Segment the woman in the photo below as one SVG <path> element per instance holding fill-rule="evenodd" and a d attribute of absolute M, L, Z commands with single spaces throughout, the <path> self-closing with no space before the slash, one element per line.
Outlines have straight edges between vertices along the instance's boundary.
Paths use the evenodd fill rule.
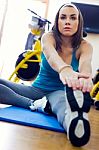
<path fill-rule="evenodd" d="M 80 11 L 75 5 L 71 4 L 64 4 L 59 10 L 56 15 L 55 21 L 54 25 L 52 29 L 49 33 L 45 33 L 42 38 L 42 47 L 43 51 L 42 56 L 42 62 L 40 66 L 40 71 L 36 79 L 33 83 L 32 86 L 28 86 L 16 84 L 9 81 L 0 80 L 0 102 L 26 108 L 30 108 L 31 110 L 40 109 L 45 109 L 46 112 L 50 111 L 49 107 L 44 107 L 46 106 L 46 102 L 50 103 L 51 109 L 56 116 L 59 122 L 64 128 L 67 133 L 67 136 L 73 145 L 78 146 L 82 146 L 86 144 L 89 140 L 90 136 L 90 125 L 88 119 L 88 113 L 90 109 L 90 97 L 89 93 L 92 88 L 91 67 L 92 50 L 92 46 L 88 42 L 83 39 L 83 19 Z M 49 108 L 47 111 L 46 108 Z"/>

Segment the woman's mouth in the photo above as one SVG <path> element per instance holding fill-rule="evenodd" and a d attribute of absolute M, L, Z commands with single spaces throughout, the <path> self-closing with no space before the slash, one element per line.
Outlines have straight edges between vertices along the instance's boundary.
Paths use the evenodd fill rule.
<path fill-rule="evenodd" d="M 72 29 L 69 27 L 65 27 L 64 30 L 69 31 Z"/>

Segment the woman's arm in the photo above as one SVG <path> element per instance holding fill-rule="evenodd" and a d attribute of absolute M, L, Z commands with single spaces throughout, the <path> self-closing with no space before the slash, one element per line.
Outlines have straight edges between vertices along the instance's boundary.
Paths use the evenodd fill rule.
<path fill-rule="evenodd" d="M 88 78 L 79 78 L 80 84 L 80 90 L 81 88 L 83 92 L 87 91 L 90 92 L 92 88 L 93 84 L 92 83 L 92 68 L 91 64 L 92 58 L 93 49 L 91 45 L 92 44 L 87 43 L 89 42 L 83 41 L 82 42 L 80 50 L 81 52 L 79 62 L 79 72 L 88 76 Z"/>
<path fill-rule="evenodd" d="M 64 85 L 67 84 L 68 86 L 73 88 L 74 90 L 79 88 L 80 87 L 79 82 L 79 80 L 78 79 L 82 77 L 82 78 L 85 77 L 83 78 L 87 77 L 88 78 L 89 76 L 83 73 L 80 73 L 73 71 L 72 67 L 64 62 L 63 60 L 58 54 L 55 48 L 56 46 L 56 44 L 52 33 L 50 31 L 49 33 L 45 33 L 42 37 L 41 41 L 42 45 L 43 52 L 48 62 L 53 69 L 59 73 L 60 80 L 61 80 Z"/>
<path fill-rule="evenodd" d="M 43 52 L 48 62 L 53 69 L 59 73 L 63 70 L 61 69 L 72 67 L 70 65 L 66 64 L 58 54 L 55 48 L 56 46 L 54 38 L 51 32 L 47 33 L 45 33 L 42 37 L 41 41 Z"/>
<path fill-rule="evenodd" d="M 92 44 L 87 43 L 89 42 L 83 41 L 81 45 L 80 52 L 81 50 L 80 54 L 79 65 L 79 71 L 80 73 L 84 73 L 90 76 L 92 73 L 92 68 L 91 64 L 92 58 L 93 49 L 91 45 Z"/>

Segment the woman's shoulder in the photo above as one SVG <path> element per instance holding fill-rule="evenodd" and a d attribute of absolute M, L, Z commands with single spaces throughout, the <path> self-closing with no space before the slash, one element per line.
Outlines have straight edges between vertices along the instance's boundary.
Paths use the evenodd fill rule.
<path fill-rule="evenodd" d="M 42 36 L 42 38 L 46 38 L 46 37 L 50 38 L 54 38 L 53 33 L 52 31 L 48 31 L 50 32 L 45 32 Z"/>
<path fill-rule="evenodd" d="M 91 54 L 93 50 L 93 48 L 90 42 L 84 39 L 81 41 L 81 43 L 78 49 L 77 50 L 77 54 L 78 58 L 79 58 L 81 54 L 88 54 L 86 53 Z"/>
<path fill-rule="evenodd" d="M 54 32 L 50 31 L 45 33 L 42 35 L 42 41 L 47 42 L 49 42 L 55 44 L 55 40 L 53 34 L 53 33 Z"/>
<path fill-rule="evenodd" d="M 82 48 L 86 48 L 90 47 L 91 49 L 92 46 L 90 42 L 84 39 L 81 41 L 80 47 Z"/>
<path fill-rule="evenodd" d="M 80 52 L 88 51 L 92 51 L 93 49 L 93 48 L 90 42 L 84 39 L 81 41 L 81 43 L 79 49 Z"/>

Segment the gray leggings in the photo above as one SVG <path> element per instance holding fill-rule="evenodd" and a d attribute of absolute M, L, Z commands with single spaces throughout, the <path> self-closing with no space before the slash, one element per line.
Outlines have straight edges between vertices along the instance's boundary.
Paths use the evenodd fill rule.
<path fill-rule="evenodd" d="M 52 92 L 50 94 L 46 95 L 47 99 L 48 99 L 51 106 L 52 111 L 57 117 L 58 122 L 62 125 L 65 117 L 66 105 L 66 98 L 65 91 L 63 90 L 60 90 Z"/>
<path fill-rule="evenodd" d="M 31 103 L 31 101 L 35 100 L 40 99 L 48 93 L 42 91 L 41 89 L 31 86 L 24 85 L 22 84 L 18 84 L 7 80 L 1 79 L 0 80 L 0 103 L 5 104 L 12 105 L 20 107 L 29 108 L 29 107 Z"/>
<path fill-rule="evenodd" d="M 31 86 L 24 85 L 22 84 L 18 84 L 7 80 L 1 79 L 0 80 L 0 103 L 5 104 L 12 105 L 25 108 L 29 109 L 30 104 L 31 106 L 31 101 L 35 100 L 40 99 L 45 96 L 46 96 L 47 100 L 48 99 L 51 106 L 52 111 L 57 117 L 58 121 L 62 124 L 64 118 L 66 107 L 65 92 L 62 90 L 60 90 L 48 93 L 49 92 L 43 91 L 41 89 Z"/>

